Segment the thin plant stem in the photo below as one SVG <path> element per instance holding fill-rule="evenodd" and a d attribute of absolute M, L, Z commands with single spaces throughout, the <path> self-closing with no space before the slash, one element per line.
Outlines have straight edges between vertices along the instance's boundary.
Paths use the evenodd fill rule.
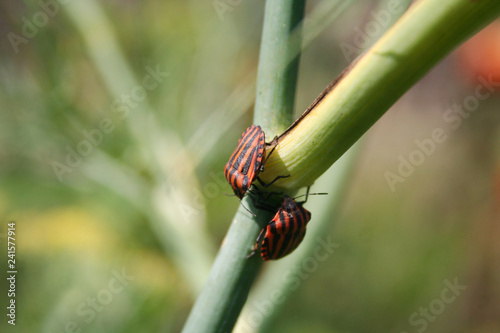
<path fill-rule="evenodd" d="M 247 298 L 251 286 L 262 264 L 262 260 L 258 254 L 248 257 L 253 248 L 258 234 L 265 224 L 269 222 L 273 213 L 256 209 L 247 195 L 241 203 L 255 213 L 254 217 L 241 206 L 236 214 L 221 247 L 206 283 L 193 308 L 184 327 L 183 332 L 230 332 L 234 325 Z M 269 137 L 280 132 L 292 119 L 295 89 L 298 69 L 298 55 L 292 63 L 288 63 L 288 53 L 295 52 L 300 45 L 300 39 L 290 39 L 289 34 L 302 19 L 305 5 L 304 0 L 271 0 L 266 3 L 264 24 L 257 84 L 257 98 L 254 119 L 255 123 L 262 125 Z M 274 51 L 278 50 L 278 56 Z"/>

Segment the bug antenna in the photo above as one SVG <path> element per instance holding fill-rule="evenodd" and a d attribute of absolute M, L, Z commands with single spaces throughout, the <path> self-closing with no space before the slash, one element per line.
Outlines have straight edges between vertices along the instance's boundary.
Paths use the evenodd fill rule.
<path fill-rule="evenodd" d="M 323 192 L 319 193 L 319 192 L 317 193 L 311 193 L 303 194 L 293 198 L 294 199 L 295 199 L 306 196 L 306 197 L 310 195 L 328 195 L 328 193 Z"/>
<path fill-rule="evenodd" d="M 294 199 L 304 196 L 306 197 L 304 201 L 303 200 L 302 204 L 306 203 L 309 195 L 327 195 L 327 193 L 309 193 L 310 187 L 310 185 L 307 189 L 306 194 L 295 197 Z"/>
<path fill-rule="evenodd" d="M 255 217 L 257 215 L 248 209 L 250 208 L 247 208 L 240 200 L 240 205 L 251 214 L 251 215 Z"/>

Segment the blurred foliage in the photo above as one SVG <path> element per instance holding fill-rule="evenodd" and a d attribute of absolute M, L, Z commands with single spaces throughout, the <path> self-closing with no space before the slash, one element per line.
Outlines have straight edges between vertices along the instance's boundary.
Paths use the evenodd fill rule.
<path fill-rule="evenodd" d="M 202 251 L 201 262 L 208 266 L 225 234 L 239 201 L 222 193 L 231 191 L 220 179 L 223 166 L 241 132 L 250 123 L 262 20 L 263 2 L 244 1 L 220 13 L 211 1 L 185 1 L 105 1 L 100 3 L 121 52 L 137 82 L 141 83 L 149 68 L 158 67 L 169 75 L 130 111 L 147 119 L 151 116 L 176 151 L 164 150 L 165 160 L 175 161 L 175 174 L 168 174 L 164 183 L 197 204 L 193 210 L 175 220 L 161 213 L 161 206 L 171 210 L 169 203 L 152 204 L 162 179 L 145 154 L 139 137 L 149 131 L 132 134 L 130 117 L 124 120 L 112 107 L 117 98 L 109 88 L 74 20 L 62 4 L 16 52 L 7 34 L 21 35 L 43 12 L 38 2 L 0 2 L 0 57 L 0 204 L 2 253 L 5 253 L 7 221 L 17 220 L 17 332 L 62 332 L 71 321 L 83 332 L 175 332 L 181 329 L 198 288 L 186 275 L 198 266 L 185 269 L 178 264 Z M 268 332 L 415 332 L 420 326 L 411 325 L 408 317 L 440 297 L 444 280 L 457 280 L 468 288 L 425 328 L 429 332 L 500 332 L 499 212 L 500 200 L 500 121 L 498 88 L 454 129 L 442 119 L 446 110 L 474 95 L 479 75 L 499 78 L 492 64 L 498 64 L 499 27 L 496 23 L 483 43 L 467 44 L 447 58 L 409 92 L 369 131 L 355 180 L 348 194 L 344 214 L 329 234 L 341 246 L 306 279 L 278 313 Z M 299 114 L 349 62 L 341 51 L 341 43 L 353 44 L 357 33 L 373 20 L 373 2 L 360 1 L 309 45 L 302 55 L 297 100 Z M 397 172 L 400 155 L 407 158 L 417 147 L 414 141 L 429 138 L 433 129 L 443 128 L 448 138 L 392 192 L 383 176 L 386 171 Z M 82 131 L 100 128 L 102 119 L 109 118 L 115 127 L 60 182 L 51 162 L 64 162 L 70 146 L 75 150 L 85 137 Z M 125 270 L 129 277 L 120 292 L 110 293 L 110 282 Z M 184 172 L 194 181 L 179 192 L 174 178 Z M 7 281 L 0 280 L 0 301 L 5 310 Z M 89 298 L 101 299 L 91 319 Z M 174 228 L 181 248 L 164 235 Z M 4 319 L 0 323 L 1 332 L 15 331 Z M 85 31 L 99 41 L 103 29 Z M 488 61 L 479 70 L 471 55 Z M 5 277 L 7 257 L 2 254 L 0 267 Z M 198 279 L 203 279 L 207 271 L 200 267 Z M 321 2 L 310 1 L 308 11 Z M 100 174 L 113 184 L 99 180 Z M 198 222 L 188 223 L 194 215 Z"/>

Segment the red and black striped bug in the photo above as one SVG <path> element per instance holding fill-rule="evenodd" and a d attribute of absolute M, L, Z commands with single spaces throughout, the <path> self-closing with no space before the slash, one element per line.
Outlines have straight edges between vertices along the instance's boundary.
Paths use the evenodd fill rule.
<path fill-rule="evenodd" d="M 301 202 L 297 202 L 292 198 L 286 195 L 284 197 L 281 206 L 273 218 L 258 236 L 254 250 L 248 257 L 252 256 L 258 249 L 259 243 L 262 238 L 261 249 L 261 256 L 264 261 L 280 259 L 291 253 L 297 248 L 304 238 L 306 231 L 306 227 L 311 218 L 311 213 L 302 206 L 307 200 L 308 195 L 314 195 L 307 192 L 305 201 Z M 327 193 L 315 193 L 313 194 L 323 195 Z"/>
<path fill-rule="evenodd" d="M 231 186 L 236 196 L 241 200 L 256 178 L 265 188 L 270 185 L 280 178 L 284 178 L 290 176 L 277 176 L 274 180 L 267 184 L 262 181 L 258 176 L 264 169 L 265 162 L 276 148 L 277 137 L 270 143 L 265 143 L 265 134 L 259 125 L 252 125 L 243 133 L 234 152 L 225 166 L 224 175 Z M 265 145 L 274 145 L 266 159 Z"/>

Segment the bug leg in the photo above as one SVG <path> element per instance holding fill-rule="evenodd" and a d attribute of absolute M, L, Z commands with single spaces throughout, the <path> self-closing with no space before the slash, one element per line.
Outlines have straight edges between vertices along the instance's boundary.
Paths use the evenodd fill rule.
<path fill-rule="evenodd" d="M 263 202 L 259 200 L 258 202 L 254 204 L 255 207 L 259 209 L 264 210 L 271 212 L 275 212 L 277 210 L 272 208 L 274 207 L 269 205 L 268 205 Z"/>
<path fill-rule="evenodd" d="M 263 172 L 264 170 L 264 166 L 269 158 L 272 154 L 276 148 L 278 144 L 278 136 L 275 136 L 271 143 L 265 145 L 274 145 L 269 153 L 262 162 L 259 168 L 259 172 Z M 288 177 L 291 175 L 280 175 L 282 176 L 278 176 L 269 183 L 267 184 L 261 180 L 258 176 L 256 178 L 262 186 L 267 187 L 271 185 L 279 179 Z"/>
<path fill-rule="evenodd" d="M 264 192 L 259 189 L 257 188 L 259 187 L 255 187 L 259 195 L 259 202 L 268 201 L 271 196 L 273 195 L 277 195 L 279 196 L 283 194 L 282 192 Z M 265 193 L 265 197 L 264 195 Z"/>
<path fill-rule="evenodd" d="M 255 248 L 250 252 L 251 253 L 244 258 L 247 259 L 248 259 L 252 257 L 256 252 L 257 248 Z M 257 247 L 257 245 L 255 246 Z"/>
<path fill-rule="evenodd" d="M 305 198 L 305 199 L 302 204 L 305 204 L 307 202 L 310 190 L 310 186 L 308 186 L 306 191 Z"/>
<path fill-rule="evenodd" d="M 270 152 L 269 153 L 262 162 L 259 169 L 261 173 L 262 172 L 264 171 L 264 166 L 267 161 L 272 154 L 276 148 L 278 144 L 278 136 L 275 136 L 271 142 L 272 143 L 266 143 L 266 145 L 271 146 L 271 145 L 273 146 Z"/>
<path fill-rule="evenodd" d="M 244 258 L 248 259 L 251 258 L 256 253 L 258 249 L 258 243 L 257 245 L 256 243 L 254 249 L 250 252 L 251 253 Z"/>
<path fill-rule="evenodd" d="M 254 248 L 250 254 L 246 256 L 246 260 L 247 259 L 251 257 L 256 253 L 259 248 L 259 244 L 264 234 L 264 232 L 266 228 L 263 228 L 259 234 L 259 235 L 256 240 L 256 242 Z"/>
<path fill-rule="evenodd" d="M 263 194 L 264 193 L 257 188 L 252 188 L 252 189 L 248 191 L 250 199 L 252 200 L 253 205 L 255 208 L 267 210 L 272 211 L 271 207 L 270 207 L 263 205 L 262 204 L 261 197 Z M 255 198 L 254 195 L 258 197 L 258 199 Z"/>
<path fill-rule="evenodd" d="M 265 157 L 265 159 L 262 163 L 260 167 L 260 171 L 263 171 L 264 169 L 264 165 L 267 161 L 274 151 L 276 147 L 275 145 L 271 150 L 269 154 Z"/>
<path fill-rule="evenodd" d="M 275 183 L 278 180 L 284 178 L 290 177 L 290 175 L 282 175 L 278 176 L 270 182 L 268 183 L 266 183 L 259 178 L 261 177 L 258 177 L 256 178 L 263 187 L 268 187 Z"/>
<path fill-rule="evenodd" d="M 267 194 L 265 198 L 261 197 L 259 197 L 257 202 L 255 205 L 255 207 L 274 213 L 276 212 L 276 207 L 268 204 L 266 203 L 272 195 L 277 195 L 279 196 L 283 194 L 284 193 L 278 192 L 272 192 L 268 193 L 265 194 Z"/>
<path fill-rule="evenodd" d="M 257 199 L 252 196 L 251 195 L 252 201 L 254 206 L 259 209 L 266 210 L 273 213 L 276 211 L 276 207 L 273 206 L 266 203 L 272 195 L 276 195 L 280 196 L 284 193 L 278 192 L 264 192 L 254 185 L 251 190 L 249 190 L 250 193 L 257 196 Z"/>
<path fill-rule="evenodd" d="M 272 145 L 277 146 L 278 142 L 278 140 L 279 136 L 275 136 L 271 142 L 269 143 L 268 144 L 268 145 Z"/>

